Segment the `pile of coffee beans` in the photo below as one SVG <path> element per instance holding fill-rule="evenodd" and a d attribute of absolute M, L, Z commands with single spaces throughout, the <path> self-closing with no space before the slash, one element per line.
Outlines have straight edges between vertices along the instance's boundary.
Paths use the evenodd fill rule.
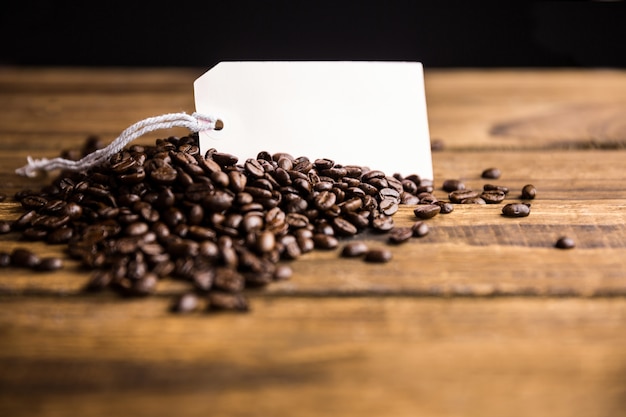
<path fill-rule="evenodd" d="M 160 139 L 152 146 L 133 145 L 112 156 L 109 161 L 86 172 L 62 172 L 53 183 L 38 191 L 24 190 L 14 196 L 26 211 L 16 221 L 0 223 L 0 232 L 20 232 L 22 239 L 66 246 L 68 254 L 93 273 L 85 291 L 114 290 L 125 296 L 145 296 L 154 293 L 160 281 L 166 277 L 187 281 L 191 290 L 176 299 L 172 305 L 174 312 L 249 310 L 243 290 L 291 278 L 291 267 L 284 260 L 293 260 L 313 250 L 333 250 L 343 241 L 364 231 L 386 234 L 388 245 L 396 245 L 428 235 L 429 228 L 424 220 L 454 211 L 453 204 L 498 204 L 509 194 L 506 187 L 486 184 L 481 192 L 468 189 L 460 180 L 445 180 L 443 187 L 451 201 L 439 201 L 433 194 L 433 182 L 414 175 L 404 177 L 353 165 L 340 165 L 329 159 L 311 159 L 282 153 L 260 152 L 257 157 L 242 161 L 236 156 L 211 149 L 204 155 L 200 153 L 197 135 Z M 392 260 L 392 252 L 386 247 L 369 248 L 363 241 L 348 241 L 340 253 L 344 257 L 361 258 L 366 262 L 384 263 Z M 60 268 L 63 263 L 56 259 L 41 259 L 25 249 L 17 249 L 11 254 L 0 254 L 6 264 L 45 270 Z M 401 204 L 413 204 L 416 221 L 412 227 L 395 227 L 393 217 Z M 517 217 L 530 214 L 528 202 L 504 205 L 502 215 Z M 100 147 L 91 137 L 81 153 L 65 152 L 63 156 L 76 159 Z M 500 170 L 492 167 L 481 175 L 487 178 L 499 178 Z M 526 198 L 534 198 L 536 191 L 530 184 L 521 193 Z"/>
<path fill-rule="evenodd" d="M 108 162 L 85 172 L 62 172 L 53 183 L 38 191 L 25 190 L 14 195 L 26 212 L 4 229 L 21 233 L 22 239 L 65 245 L 69 255 L 93 273 L 85 290 L 92 291 L 112 289 L 126 296 L 144 296 L 154 293 L 161 278 L 170 277 L 189 282 L 192 291 L 174 302 L 173 311 L 191 311 L 201 304 L 194 298 L 205 293 L 209 310 L 247 310 L 247 303 L 241 292 L 246 288 L 262 286 L 291 277 L 291 269 L 284 260 L 293 260 L 310 251 L 336 249 L 341 241 L 366 230 L 389 234 L 389 244 L 397 244 L 428 234 L 428 227 L 420 221 L 412 228 L 395 228 L 393 217 L 400 204 L 425 204 L 428 215 L 442 210 L 433 194 L 433 183 L 412 175 L 405 178 L 358 166 L 337 164 L 329 159 L 312 160 L 283 153 L 271 154 L 262 151 L 256 158 L 239 161 L 238 157 L 211 149 L 204 156 L 199 151 L 197 135 L 158 139 L 153 146 L 134 145 L 112 156 Z M 359 256 L 366 262 L 388 262 L 392 257 L 388 248 L 360 248 Z M 91 138 L 81 154 L 66 152 L 64 156 L 76 159 L 97 147 Z"/>

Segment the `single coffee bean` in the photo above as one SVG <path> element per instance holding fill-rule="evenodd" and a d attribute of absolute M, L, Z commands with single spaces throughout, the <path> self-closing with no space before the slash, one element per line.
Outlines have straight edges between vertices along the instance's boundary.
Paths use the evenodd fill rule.
<path fill-rule="evenodd" d="M 341 217 L 335 217 L 332 222 L 336 234 L 342 236 L 351 236 L 356 234 L 359 230 L 354 225 L 347 220 Z"/>
<path fill-rule="evenodd" d="M 536 188 L 531 184 L 527 184 L 522 188 L 521 197 L 523 199 L 534 199 L 536 196 Z"/>
<path fill-rule="evenodd" d="M 63 268 L 63 259 L 56 257 L 43 257 L 40 261 L 35 267 L 36 270 L 41 271 L 54 271 Z"/>
<path fill-rule="evenodd" d="M 40 258 L 36 254 L 29 250 L 24 248 L 15 248 L 11 254 L 11 264 L 17 266 L 22 267 L 33 268 L 37 266 L 40 262 Z"/>
<path fill-rule="evenodd" d="M 481 198 L 488 204 L 496 204 L 500 203 L 505 199 L 506 195 L 503 191 L 497 190 L 486 190 L 488 191 L 483 191 L 483 192 L 480 197 Z"/>
<path fill-rule="evenodd" d="M 232 311 L 245 312 L 249 310 L 249 306 L 245 297 L 240 293 L 228 293 L 217 291 L 211 291 L 208 296 L 208 309 L 215 311 Z"/>
<path fill-rule="evenodd" d="M 516 203 L 511 203 L 505 205 L 502 209 L 502 214 L 507 217 L 527 217 L 530 213 L 530 204 Z"/>
<path fill-rule="evenodd" d="M 6 267 L 10 265 L 11 263 L 11 256 L 9 253 L 5 252 L 1 251 L 3 252 L 0 252 L 0 267 Z"/>
<path fill-rule="evenodd" d="M 462 203 L 464 199 L 479 197 L 480 193 L 476 191 L 466 189 L 464 190 L 459 190 L 451 192 L 448 196 L 451 202 L 457 204 L 458 204 Z"/>
<path fill-rule="evenodd" d="M 382 248 L 372 249 L 367 252 L 364 259 L 366 262 L 375 263 L 384 263 L 389 262 L 392 258 L 392 253 L 390 250 Z"/>
<path fill-rule="evenodd" d="M 501 191 L 505 193 L 503 194 L 507 194 L 509 193 L 509 189 L 507 187 L 498 185 L 488 184 L 484 184 L 483 189 L 485 191 Z"/>
<path fill-rule="evenodd" d="M 485 200 L 481 197 L 477 196 L 479 197 L 474 197 L 463 199 L 461 202 L 461 204 L 487 204 Z"/>
<path fill-rule="evenodd" d="M 411 227 L 398 227 L 390 231 L 388 239 L 389 243 L 394 244 L 400 244 L 408 241 L 412 237 L 414 232 Z"/>
<path fill-rule="evenodd" d="M 432 204 L 421 204 L 417 206 L 413 211 L 416 217 L 422 219 L 429 219 L 435 216 L 440 213 L 441 209 L 440 205 Z"/>
<path fill-rule="evenodd" d="M 417 221 L 411 226 L 412 234 L 415 237 L 422 237 L 426 236 L 429 232 L 429 227 L 427 223 L 422 221 Z"/>
<path fill-rule="evenodd" d="M 346 244 L 343 248 L 341 254 L 342 257 L 356 257 L 361 256 L 368 252 L 369 249 L 366 243 L 362 241 L 353 241 Z"/>
<path fill-rule="evenodd" d="M 454 191 L 465 190 L 465 185 L 462 181 L 455 179 L 448 179 L 443 182 L 442 189 L 447 192 L 449 193 Z"/>
<path fill-rule="evenodd" d="M 181 295 L 177 297 L 171 306 L 170 310 L 177 313 L 189 313 L 194 311 L 198 308 L 199 304 L 199 299 L 197 295 L 193 293 L 189 292 Z"/>
<path fill-rule="evenodd" d="M 486 169 L 482 172 L 481 177 L 485 179 L 498 179 L 501 177 L 501 173 L 500 169 L 496 168 L 490 168 Z"/>
<path fill-rule="evenodd" d="M 333 249 L 338 246 L 339 242 L 334 236 L 322 233 L 316 233 L 313 237 L 314 244 L 316 249 L 320 249 L 324 250 Z"/>
<path fill-rule="evenodd" d="M 440 207 L 440 214 L 448 214 L 454 211 L 454 205 L 448 202 L 440 201 L 433 203 L 437 205 Z"/>
<path fill-rule="evenodd" d="M 395 225 L 395 223 L 392 217 L 388 215 L 381 214 L 372 220 L 371 225 L 374 230 L 380 232 L 387 232 L 393 229 Z"/>
<path fill-rule="evenodd" d="M 575 247 L 575 242 L 572 238 L 565 236 L 563 236 L 558 239 L 555 244 L 555 247 L 561 249 L 571 249 Z"/>
<path fill-rule="evenodd" d="M 9 233 L 12 229 L 12 222 L 5 220 L 0 220 L 0 234 L 4 234 Z"/>
<path fill-rule="evenodd" d="M 287 265 L 281 264 L 282 265 L 277 265 L 274 271 L 273 278 L 277 281 L 287 280 L 291 278 L 293 274 L 293 271 L 291 267 Z"/>

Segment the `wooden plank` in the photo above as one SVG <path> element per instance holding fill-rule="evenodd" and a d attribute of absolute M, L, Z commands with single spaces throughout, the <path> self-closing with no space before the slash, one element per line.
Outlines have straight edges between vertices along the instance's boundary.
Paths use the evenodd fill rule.
<path fill-rule="evenodd" d="M 259 299 L 252 314 L 177 317 L 165 314 L 166 300 L 156 299 L 127 302 L 86 298 L 2 297 L 0 312 L 0 412 L 4 415 L 66 415 L 68 411 L 87 416 L 117 415 L 156 416 L 240 415 L 311 416 L 325 415 L 362 416 L 529 416 L 620 415 L 625 406 L 626 338 L 626 299 L 612 299 L 599 303 L 591 300 L 509 299 L 504 300 L 418 299 L 409 297 L 296 299 Z"/>

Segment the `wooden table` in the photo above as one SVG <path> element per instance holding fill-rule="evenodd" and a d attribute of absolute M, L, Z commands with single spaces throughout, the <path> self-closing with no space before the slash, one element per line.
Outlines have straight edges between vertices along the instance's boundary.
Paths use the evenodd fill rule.
<path fill-rule="evenodd" d="M 429 221 L 430 235 L 393 249 L 394 261 L 381 266 L 340 258 L 336 251 L 310 253 L 293 263 L 294 278 L 249 294 L 253 311 L 243 314 L 174 316 L 166 311 L 172 295 L 181 288 L 165 281 L 156 296 L 139 300 L 121 299 L 111 294 L 85 295 L 81 291 L 89 275 L 69 259 L 62 271 L 36 274 L 12 268 L 0 270 L 0 416 L 132 415 L 137 416 L 537 416 L 626 416 L 626 150 L 626 72 L 607 70 L 425 70 L 431 136 L 444 142 L 444 150 L 433 153 L 438 198 L 447 198 L 440 185 L 447 178 L 462 179 L 469 188 L 482 188 L 481 170 L 495 165 L 504 172 L 499 182 L 512 190 L 507 200 L 517 201 L 520 188 L 530 182 L 539 190 L 529 218 L 511 219 L 500 216 L 501 205 L 465 205 Z M 25 163 L 25 156 L 54 157 L 63 149 L 79 147 L 90 133 L 110 141 L 136 120 L 168 112 L 193 111 L 192 82 L 204 69 L 45 69 L 0 68 L 0 190 L 10 196 L 23 188 L 38 188 L 51 180 L 16 177 L 14 170 Z M 0 251 L 26 245 L 41 254 L 62 254 L 62 248 L 18 241 L 11 234 L 0 236 Z M 0 204 L 0 219 L 16 219 L 22 210 L 11 198 Z M 571 251 L 552 247 L 560 235 L 572 236 L 578 245 Z M 404 207 L 394 216 L 398 226 L 413 223 L 412 207 Z M 160 132 L 144 139 L 148 143 L 167 134 Z M 385 243 L 366 235 L 372 245 Z"/>

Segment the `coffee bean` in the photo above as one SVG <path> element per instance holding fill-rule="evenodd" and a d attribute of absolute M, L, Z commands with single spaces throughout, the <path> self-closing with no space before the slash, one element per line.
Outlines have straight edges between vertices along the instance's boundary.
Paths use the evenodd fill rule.
<path fill-rule="evenodd" d="M 378 249 L 372 249 L 367 252 L 364 259 L 366 262 L 375 263 L 384 263 L 388 262 L 393 258 L 392 253 L 389 249 L 380 248 Z"/>
<path fill-rule="evenodd" d="M 440 213 L 441 209 L 440 205 L 434 204 L 421 204 L 417 206 L 413 211 L 416 217 L 422 219 L 429 219 L 435 216 Z"/>
<path fill-rule="evenodd" d="M 505 199 L 506 195 L 503 191 L 497 190 L 486 190 L 481 194 L 480 198 L 481 198 L 488 204 L 496 204 L 500 203 Z"/>
<path fill-rule="evenodd" d="M 531 184 L 527 184 L 522 188 L 521 197 L 523 199 L 534 199 L 536 196 L 536 188 Z"/>
<path fill-rule="evenodd" d="M 242 294 L 238 293 L 223 293 L 225 292 L 211 291 L 208 296 L 208 309 L 215 311 L 232 311 L 245 312 L 249 310 L 248 302 Z"/>
<path fill-rule="evenodd" d="M 530 204 L 516 203 L 511 203 L 505 205 L 502 209 L 502 214 L 507 217 L 527 217 L 530 213 Z"/>
<path fill-rule="evenodd" d="M 573 249 L 576 245 L 575 246 L 575 242 L 572 238 L 565 236 L 563 236 L 558 239 L 555 244 L 555 247 L 561 249 Z"/>
<path fill-rule="evenodd" d="M 177 313 L 189 313 L 194 311 L 198 308 L 199 304 L 199 299 L 197 295 L 193 293 L 185 293 L 175 299 L 174 303 L 171 306 L 170 310 Z"/>
<path fill-rule="evenodd" d="M 4 234 L 9 233 L 12 229 L 12 222 L 5 220 L 0 220 L 0 234 Z"/>
<path fill-rule="evenodd" d="M 481 177 L 487 179 L 498 179 L 501 177 L 501 173 L 500 169 L 496 168 L 490 168 L 486 169 L 482 172 Z"/>
<path fill-rule="evenodd" d="M 1 251 L 3 252 L 0 252 L 0 267 L 6 267 L 10 265 L 11 263 L 11 256 L 9 253 L 5 252 Z"/>
<path fill-rule="evenodd" d="M 60 269 L 63 267 L 63 259 L 56 257 L 43 257 L 40 261 L 35 267 L 36 270 L 41 271 L 52 271 Z"/>
<path fill-rule="evenodd" d="M 465 200 L 471 198 L 475 198 L 480 196 L 480 193 L 476 191 L 466 189 L 464 190 L 459 190 L 449 193 L 448 197 L 452 203 L 460 204 L 461 203 Z"/>
<path fill-rule="evenodd" d="M 11 253 L 11 264 L 15 266 L 21 267 L 34 268 L 39 264 L 40 258 L 36 254 L 29 250 L 24 248 L 15 248 Z"/>
<path fill-rule="evenodd" d="M 388 239 L 389 243 L 396 244 L 400 244 L 408 241 L 412 237 L 414 233 L 411 227 L 398 227 L 390 231 Z"/>
<path fill-rule="evenodd" d="M 427 223 L 422 221 L 416 221 L 411 227 L 412 233 L 414 237 L 422 237 L 426 236 L 429 232 L 429 227 Z"/>
<path fill-rule="evenodd" d="M 447 192 L 449 193 L 454 191 L 465 190 L 465 185 L 462 181 L 454 179 L 448 179 L 443 182 L 442 189 Z"/>
<path fill-rule="evenodd" d="M 356 234 L 359 230 L 354 225 L 347 220 L 341 217 L 335 217 L 332 222 L 336 234 L 342 236 L 351 236 Z"/>
<path fill-rule="evenodd" d="M 320 233 L 316 233 L 313 237 L 314 244 L 316 249 L 320 249 L 324 250 L 333 249 L 338 246 L 339 242 L 334 236 L 326 234 Z"/>
<path fill-rule="evenodd" d="M 434 203 L 440 207 L 440 214 L 448 214 L 454 211 L 454 205 L 450 203 L 442 201 L 438 201 Z"/>
<path fill-rule="evenodd" d="M 496 185 L 490 184 L 484 184 L 483 189 L 485 191 L 502 191 L 505 195 L 509 193 L 509 189 L 507 187 L 503 186 Z"/>
<path fill-rule="evenodd" d="M 358 257 L 363 255 L 368 252 L 369 249 L 367 244 L 362 241 L 353 241 L 346 244 L 342 249 L 341 256 L 346 257 Z"/>

